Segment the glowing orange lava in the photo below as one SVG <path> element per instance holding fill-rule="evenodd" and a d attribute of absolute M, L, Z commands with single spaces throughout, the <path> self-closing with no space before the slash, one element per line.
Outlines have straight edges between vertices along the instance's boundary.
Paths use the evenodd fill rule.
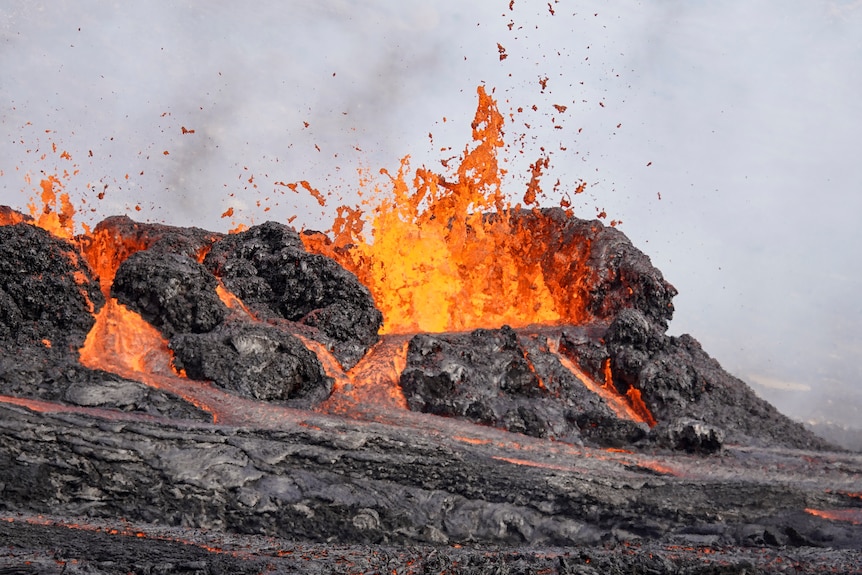
<path fill-rule="evenodd" d="M 250 319 L 256 319 L 254 314 L 248 308 L 238 297 L 227 289 L 219 279 L 216 288 L 216 292 L 221 301 L 230 309 L 235 312 L 239 312 Z"/>
<path fill-rule="evenodd" d="M 637 405 L 629 403 L 633 395 L 623 395 L 619 393 L 613 384 L 610 375 L 609 363 L 605 362 L 605 385 L 600 385 L 588 375 L 573 361 L 560 352 L 558 340 L 548 338 L 548 350 L 557 357 L 561 364 L 580 380 L 587 389 L 600 396 L 617 417 L 641 423 L 645 423 L 651 427 L 656 426 L 656 421 L 647 407 L 640 399 L 639 393 L 636 398 L 641 402 Z"/>
<path fill-rule="evenodd" d="M 74 235 L 74 223 L 73 218 L 75 210 L 67 193 L 61 193 L 58 197 L 55 187 L 62 190 L 62 184 L 56 176 L 51 175 L 39 182 L 42 189 L 40 207 L 35 200 L 28 205 L 30 213 L 34 220 L 35 225 L 47 230 L 54 235 L 66 239 L 72 239 Z"/>
<path fill-rule="evenodd" d="M 96 323 L 88 334 L 84 344 L 80 351 L 80 362 L 87 367 L 115 372 L 120 371 L 136 374 L 140 377 L 152 374 L 184 376 L 184 374 L 176 372 L 172 365 L 172 354 L 163 336 L 139 315 L 111 298 L 96 316 Z"/>
<path fill-rule="evenodd" d="M 17 212 L 10 210 L 4 210 L 0 210 L 0 226 L 14 225 L 20 223 L 25 222 L 26 220 L 25 216 Z"/>
<path fill-rule="evenodd" d="M 834 521 L 848 522 L 857 525 L 862 525 L 862 508 L 837 509 L 829 510 L 822 510 L 807 508 L 804 511 L 815 516 Z"/>
<path fill-rule="evenodd" d="M 303 235 L 307 249 L 332 257 L 358 276 L 359 280 L 369 288 L 384 317 L 383 333 L 463 331 L 481 327 L 524 326 L 531 324 L 581 323 L 589 317 L 572 284 L 547 275 L 537 255 L 548 253 L 550 239 L 543 225 L 526 227 L 517 216 L 521 205 L 512 207 L 501 191 L 501 178 L 506 172 L 498 165 L 497 152 L 503 145 L 503 119 L 493 98 L 480 85 L 478 109 L 473 124 L 474 149 L 466 148 L 459 166 L 448 177 L 420 167 L 409 177 L 409 159 L 405 158 L 395 176 L 381 170 L 390 180 L 392 191 L 388 196 L 379 189 L 374 189 L 370 239 L 363 234 L 362 211 L 342 208 L 332 228 L 332 242 L 318 235 Z M 562 277 L 570 276 L 570 268 L 586 257 L 584 253 L 563 250 L 554 254 L 556 268 Z M 539 174 L 546 162 L 537 162 L 525 201 L 535 202 Z M 541 221 L 542 214 L 536 209 L 534 216 Z"/>
<path fill-rule="evenodd" d="M 321 234 L 301 234 L 308 250 L 330 256 L 355 274 L 370 291 L 384 316 L 383 339 L 347 373 L 323 345 L 303 338 L 306 346 L 317 354 L 327 374 L 335 380 L 334 393 L 319 409 L 328 413 L 348 413 L 371 405 L 386 409 L 407 409 L 398 381 L 405 366 L 409 333 L 454 331 L 537 324 L 581 324 L 591 319 L 583 299 L 590 245 L 588 239 L 578 242 L 560 241 L 559 224 L 535 206 L 541 193 L 540 179 L 549 162 L 545 155 L 532 164 L 523 204 L 512 205 L 500 188 L 505 172 L 497 158 L 503 141 L 503 118 L 494 99 L 480 85 L 477 110 L 472 125 L 472 146 L 466 146 L 458 164 L 442 175 L 422 167 L 412 172 L 406 157 L 395 174 L 380 170 L 388 180 L 386 190 L 367 184 L 362 192 L 367 209 L 340 207 L 329 238 Z M 87 367 L 108 371 L 158 387 L 173 389 L 197 405 L 201 401 L 182 393 L 183 386 L 173 383 L 185 375 L 174 371 L 171 352 L 163 336 L 137 314 L 110 298 L 110 289 L 119 265 L 135 252 L 148 249 L 157 238 L 136 224 L 116 226 L 107 221 L 79 236 L 74 236 L 74 209 L 57 176 L 41 180 L 41 196 L 29 205 L 32 223 L 73 242 L 97 276 L 108 303 L 95 314 L 96 322 L 80 352 L 80 362 Z M 621 395 L 612 383 L 609 363 L 605 367 L 605 385 L 595 382 L 558 349 L 558 342 L 549 342 L 550 351 L 591 390 L 601 396 L 617 416 L 653 426 L 657 423 L 634 387 Z M 216 293 L 229 308 L 253 321 L 255 317 L 241 301 L 220 284 Z M 303 180 L 286 186 L 295 191 L 304 190 L 324 206 L 325 195 Z M 0 224 L 24 222 L 24 216 L 15 212 L 1 212 Z M 370 223 L 371 234 L 363 234 L 364 224 Z M 581 181 L 574 193 L 582 192 L 586 184 Z M 197 253 L 200 262 L 209 246 Z M 232 208 L 221 216 L 232 217 Z"/>
<path fill-rule="evenodd" d="M 96 228 L 92 233 L 87 234 L 80 239 L 81 250 L 90 267 L 99 277 L 101 290 L 107 299 L 110 294 L 110 289 L 119 266 L 130 256 L 138 251 L 147 249 L 149 245 L 145 239 L 133 237 L 124 237 L 118 230 L 111 226 L 105 226 Z"/>
<path fill-rule="evenodd" d="M 334 379 L 333 394 L 317 409 L 322 412 L 343 414 L 356 413 L 357 409 L 367 408 L 373 406 L 377 408 L 407 410 L 407 402 L 398 383 L 401 373 L 405 369 L 408 341 L 407 337 L 393 336 L 384 336 L 353 368 L 346 372 L 324 345 L 309 339 L 300 337 L 306 347 L 314 352 L 320 360 L 326 374 Z"/>

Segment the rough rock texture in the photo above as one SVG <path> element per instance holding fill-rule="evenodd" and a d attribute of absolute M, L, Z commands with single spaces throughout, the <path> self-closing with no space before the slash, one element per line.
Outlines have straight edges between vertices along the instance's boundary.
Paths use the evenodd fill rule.
<path fill-rule="evenodd" d="M 777 411 L 773 406 L 757 396 L 745 383 L 729 374 L 701 348 L 700 344 L 689 335 L 674 337 L 665 335 L 664 329 L 638 310 L 628 309 L 620 312 L 605 334 L 605 340 L 615 382 L 623 393 L 631 386 L 639 390 L 645 402 L 654 412 L 657 420 L 671 426 L 677 425 L 680 420 L 692 419 L 707 423 L 719 433 L 726 435 L 726 441 L 763 445 L 781 445 L 806 449 L 828 447 L 827 443 Z"/>
<path fill-rule="evenodd" d="M 169 338 L 179 333 L 203 333 L 211 331 L 227 317 L 229 310 L 216 293 L 217 280 L 205 267 L 186 255 L 163 253 L 159 250 L 145 250 L 133 254 L 120 265 L 111 288 L 111 295 L 120 302 L 139 313 L 143 318 Z"/>
<path fill-rule="evenodd" d="M 390 406 L 364 421 L 322 414 L 332 383 L 294 332 L 318 336 L 349 366 L 375 341 L 380 318 L 366 291 L 331 261 L 305 253 L 294 231 L 272 223 L 233 237 L 111 218 L 80 244 L 122 260 L 115 295 L 141 311 L 169 337 L 178 364 L 195 377 L 214 379 L 216 386 L 163 374 L 159 382 L 183 397 L 77 364 L 78 351 L 104 302 L 94 276 L 73 246 L 25 223 L 0 227 L 0 573 L 327 573 L 336 572 L 461 573 L 655 573 L 858 572 L 862 559 L 862 455 L 828 451 L 824 442 L 782 416 L 708 357 L 693 338 L 665 335 L 674 290 L 621 233 L 592 222 L 569 220 L 553 209 L 544 213 L 555 221 L 545 242 L 562 256 L 539 253 L 543 265 L 568 262 L 554 298 L 587 308 L 589 325 L 483 330 L 462 334 L 418 334 L 410 340 L 400 386 L 414 412 Z M 575 374 L 578 369 L 622 397 L 640 396 L 659 422 L 652 428 L 619 416 Z M 261 318 L 223 307 L 214 292 L 214 272 Z M 338 385 L 362 387 L 342 374 Z M 523 212 L 524 226 L 538 214 Z"/>
<path fill-rule="evenodd" d="M 352 367 L 378 339 L 377 333 L 382 323 L 382 315 L 376 308 L 369 292 L 353 275 L 329 258 L 306 252 L 299 235 L 291 228 L 271 221 L 223 239 L 215 244 L 203 263 L 261 319 L 277 317 L 315 328 L 315 338 L 332 347 L 333 353 L 346 370 Z"/>
<path fill-rule="evenodd" d="M 536 436 L 619 447 L 643 440 L 678 449 L 709 452 L 720 449 L 724 441 L 805 448 L 824 448 L 828 444 L 781 414 L 760 398 L 743 382 L 725 372 L 691 336 L 672 337 L 665 334 L 673 312 L 672 298 L 677 292 L 650 262 L 620 231 L 597 222 L 567 217 L 561 209 L 516 212 L 515 223 L 526 228 L 542 230 L 523 257 L 540 261 L 556 304 L 561 308 L 582 306 L 590 319 L 591 331 L 566 325 L 556 330 L 521 330 L 520 335 L 505 327 L 499 330 L 478 330 L 470 334 L 419 334 L 411 342 L 400 384 L 411 409 L 454 417 Z M 610 384 L 622 396 L 637 394 L 659 423 L 648 436 L 645 426 L 617 417 L 599 397 L 559 364 L 567 358 L 600 385 Z M 560 356 L 548 352 L 549 338 L 557 342 Z"/>
<path fill-rule="evenodd" d="M 207 415 L 174 395 L 102 371 L 85 368 L 78 363 L 78 353 L 95 321 L 93 314 L 105 303 L 97 281 L 74 245 L 32 225 L 23 224 L 0 226 L 0 394 L 62 402 L 85 407 L 107 407 L 156 415 L 208 419 Z"/>
<path fill-rule="evenodd" d="M 631 308 L 639 310 L 652 320 L 666 329 L 673 312 L 672 298 L 677 294 L 676 289 L 666 281 L 660 271 L 653 266 L 648 256 L 632 245 L 629 239 L 620 231 L 613 227 L 607 227 L 597 220 L 585 220 L 567 216 L 563 209 L 524 210 L 515 214 L 515 223 L 526 228 L 542 230 L 541 236 L 524 256 L 540 262 L 546 278 L 551 278 L 548 286 L 560 310 L 583 305 L 589 315 L 600 322 L 612 320 L 620 310 Z M 566 271 L 560 272 L 560 261 L 568 262 Z"/>
<path fill-rule="evenodd" d="M 611 556 L 630 569 L 647 560 L 626 552 L 644 546 L 647 551 L 681 547 L 703 550 L 697 563 L 688 555 L 687 568 L 709 562 L 711 553 L 724 553 L 725 563 L 751 569 L 762 561 L 744 551 L 753 545 L 768 553 L 808 557 L 809 563 L 792 562 L 798 573 L 831 565 L 858 567 L 862 525 L 819 517 L 806 509 L 833 510 L 858 519 L 862 506 L 849 492 L 862 468 L 860 455 L 749 448 L 728 448 L 721 456 L 649 455 L 573 448 L 528 438 L 514 443 L 510 434 L 464 423 L 429 429 L 429 420 L 408 418 L 398 427 L 307 415 L 298 417 L 285 413 L 277 424 L 224 427 L 65 414 L 38 414 L 0 403 L 0 515 L 15 523 L 35 514 L 96 519 L 124 518 L 128 533 L 146 532 L 153 524 L 200 528 L 229 539 L 231 533 L 262 536 L 252 548 L 273 551 L 271 536 L 306 543 L 325 543 L 330 551 L 349 544 L 348 556 L 384 552 L 378 545 L 431 545 L 443 557 L 457 557 L 449 545 L 486 546 L 490 564 L 512 552 L 535 554 L 527 564 L 564 571 L 587 562 L 556 560 L 563 554 Z M 662 552 L 666 562 L 648 564 L 660 572 L 675 569 L 680 557 Z M 553 564 L 535 562 L 541 556 L 555 557 Z M 394 560 L 390 568 L 407 566 Z M 26 538 L 18 546 L 34 545 Z"/>
<path fill-rule="evenodd" d="M 389 573 L 488 575 L 511 573 L 530 575 L 619 575 L 672 573 L 676 575 L 701 575 L 767 573 L 827 573 L 858 574 L 862 552 L 801 547 L 764 547 L 728 548 L 630 542 L 624 544 L 573 548 L 508 548 L 492 550 L 472 547 L 360 545 L 321 544 L 277 538 L 246 537 L 213 532 L 204 534 L 192 529 L 139 526 L 131 533 L 128 525 L 91 520 L 87 529 L 71 529 L 61 521 L 26 522 L 28 517 L 10 523 L 0 523 L 0 540 L 7 544 L 7 556 L 0 555 L 0 573 L 7 575 L 41 574 L 53 575 L 149 573 L 194 575 L 272 573 L 276 574 Z M 50 556 L 43 551 L 50 544 Z"/>
<path fill-rule="evenodd" d="M 68 242 L 54 237 L 42 229 L 26 224 L 0 226 L 0 330 L 0 337 L 6 346 L 33 346 L 48 341 L 57 354 L 67 355 L 81 345 L 94 322 L 92 312 L 103 305 L 104 300 L 95 281 L 76 248 Z"/>
<path fill-rule="evenodd" d="M 546 437 L 576 443 L 586 440 L 604 446 L 628 445 L 646 436 L 647 426 L 619 418 L 599 396 L 591 391 L 570 371 L 562 366 L 559 357 L 548 352 L 548 334 L 520 334 L 508 327 L 497 330 L 478 330 L 463 334 L 420 334 L 411 339 L 408 349 L 407 362 L 399 382 L 410 409 L 437 415 L 463 418 L 470 421 L 536 437 Z"/>
<path fill-rule="evenodd" d="M 236 320 L 221 324 L 216 329 L 204 334 L 185 333 L 174 337 L 170 344 L 175 354 L 175 364 L 178 369 L 184 369 L 190 378 L 213 381 L 222 388 L 242 396 L 262 400 L 291 401 L 293 405 L 309 407 L 327 398 L 332 390 L 332 380 L 324 375 L 320 361 L 299 339 L 273 326 Z"/>
<path fill-rule="evenodd" d="M 80 240 L 85 249 L 92 248 L 112 256 L 117 263 L 121 263 L 133 254 L 141 250 L 151 250 L 157 252 L 184 255 L 196 260 L 207 250 L 212 243 L 222 237 L 221 234 L 193 227 L 179 227 L 160 224 L 136 222 L 126 216 L 113 216 L 105 219 L 96 226 L 90 236 L 83 236 Z"/>
<path fill-rule="evenodd" d="M 324 375 L 320 361 L 291 332 L 311 337 L 327 332 L 320 339 L 357 360 L 368 347 L 352 340 L 357 325 L 361 331 L 364 316 L 354 310 L 367 305 L 371 298 L 355 289 L 356 280 L 333 261 L 306 253 L 294 230 L 274 223 L 264 224 L 245 233 L 258 239 L 260 229 L 266 230 L 268 250 L 276 250 L 275 243 L 286 251 L 281 256 L 302 258 L 303 276 L 293 277 L 278 270 L 272 253 L 259 264 L 268 278 L 277 278 L 283 291 L 277 313 L 262 313 L 254 296 L 244 302 L 264 320 L 271 315 L 288 314 L 290 321 L 264 323 L 255 318 L 234 316 L 216 292 L 219 281 L 209 268 L 197 262 L 208 252 L 208 263 L 226 259 L 226 269 L 244 268 L 242 234 L 226 237 L 191 228 L 187 237 L 183 228 L 136 223 L 126 218 L 111 218 L 97 227 L 95 237 L 102 233 L 121 240 L 116 243 L 138 249 L 119 264 L 111 289 L 111 295 L 144 318 L 164 335 L 175 355 L 175 365 L 191 378 L 208 380 L 222 388 L 246 397 L 263 400 L 289 401 L 294 405 L 307 407 L 326 398 L 331 390 L 332 380 Z M 240 293 L 249 297 L 248 285 L 254 284 L 275 298 L 272 287 L 262 288 L 262 278 L 255 275 L 251 278 L 224 279 L 229 289 L 240 286 Z M 319 293 L 304 289 L 302 279 L 318 278 Z M 321 309 L 308 309 L 314 297 Z"/>

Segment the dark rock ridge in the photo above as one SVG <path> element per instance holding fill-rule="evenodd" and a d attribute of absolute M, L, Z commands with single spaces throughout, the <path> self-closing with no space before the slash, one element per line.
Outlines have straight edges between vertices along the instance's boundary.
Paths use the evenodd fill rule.
<path fill-rule="evenodd" d="M 0 573 L 113 573 L 336 572 L 340 571 L 585 573 L 662 572 L 695 573 L 768 572 L 777 566 L 797 572 L 858 572 L 862 542 L 861 455 L 837 452 L 758 398 L 744 383 L 723 371 L 690 336 L 667 336 L 675 291 L 619 231 L 552 211 L 519 213 L 525 227 L 542 214 L 555 224 L 543 230 L 541 265 L 570 262 L 550 291 L 561 304 L 583 306 L 593 320 L 585 325 L 487 329 L 455 334 L 417 334 L 410 339 L 399 385 L 412 411 L 393 409 L 364 420 L 322 414 L 335 387 L 301 337 L 318 340 L 346 366 L 356 363 L 376 341 L 380 318 L 366 289 L 333 261 L 305 251 L 294 230 L 271 222 L 231 236 L 111 218 L 75 242 L 62 241 L 26 223 L 0 227 Z M 118 256 L 112 295 L 158 328 L 175 353 L 175 365 L 213 387 L 176 378 L 181 396 L 80 364 L 77 355 L 105 302 L 98 282 L 78 247 Z M 619 416 L 567 366 L 568 362 L 630 403 L 637 394 L 658 422 L 654 427 Z M 253 313 L 225 304 L 215 292 L 221 280 Z"/>
<path fill-rule="evenodd" d="M 599 322 L 611 322 L 620 310 L 632 308 L 640 311 L 660 327 L 666 329 L 674 311 L 672 299 L 677 293 L 676 289 L 664 279 L 662 273 L 653 266 L 648 256 L 635 247 L 623 233 L 614 227 L 607 227 L 597 220 L 585 220 L 567 216 L 565 211 L 559 208 L 536 210 L 524 210 L 514 213 L 514 224 L 530 230 L 541 230 L 532 245 L 525 247 L 523 257 L 540 263 L 549 288 L 559 309 L 567 309 L 583 305 L 590 316 Z M 559 270 L 561 257 L 570 262 L 565 270 Z"/>
<path fill-rule="evenodd" d="M 653 442 L 670 448 L 702 452 L 717 451 L 725 441 L 747 444 L 776 445 L 806 449 L 827 448 L 829 444 L 786 417 L 758 396 L 743 382 L 724 371 L 691 336 L 672 337 L 665 334 L 673 312 L 672 298 L 678 292 L 621 231 L 597 222 L 567 217 L 562 209 L 515 212 L 515 225 L 542 230 L 533 246 L 527 246 L 524 256 L 540 262 L 556 303 L 561 307 L 582 305 L 593 319 L 588 326 L 563 326 L 556 328 L 477 330 L 467 334 L 419 334 L 411 340 L 400 384 L 411 410 L 460 418 L 534 436 L 614 447 Z M 634 389 L 659 423 L 654 429 L 616 416 L 603 401 L 560 364 L 561 357 L 573 362 L 598 384 L 610 383 L 622 397 Z M 560 353 L 548 353 L 551 340 L 555 342 Z M 561 261 L 569 262 L 563 270 L 553 268 Z"/>
<path fill-rule="evenodd" d="M 98 370 L 87 369 L 78 362 L 78 353 L 95 321 L 93 313 L 101 309 L 105 301 L 98 284 L 76 246 L 32 225 L 20 224 L 0 227 L 0 394 L 62 402 L 85 407 L 112 407 L 120 410 L 175 417 L 201 419 L 209 416 L 172 394 Z"/>
<path fill-rule="evenodd" d="M 630 386 L 639 389 L 645 402 L 654 409 L 656 418 L 661 422 L 658 433 L 667 425 L 674 426 L 681 419 L 693 419 L 721 431 L 728 441 L 766 446 L 782 445 L 804 449 L 828 447 L 827 443 L 777 411 L 772 405 L 760 398 L 743 382 L 724 371 L 718 363 L 704 352 L 699 343 L 688 334 L 677 337 L 668 336 L 645 316 L 636 310 L 622 310 L 604 336 L 615 382 L 624 390 Z"/>
<path fill-rule="evenodd" d="M 228 237 L 196 229 L 185 239 L 184 228 L 132 222 L 126 218 L 111 218 L 95 230 L 115 234 L 119 241 L 139 248 L 119 265 L 110 293 L 162 332 L 175 354 L 175 365 L 193 378 L 209 380 L 224 389 L 253 399 L 286 401 L 303 408 L 327 398 L 332 385 L 317 359 L 293 333 L 321 341 L 346 367 L 354 364 L 376 340 L 382 318 L 368 292 L 354 276 L 327 258 L 306 252 L 295 230 L 271 222 Z M 250 309 L 255 317 L 232 313 L 215 291 L 220 281 Z"/>

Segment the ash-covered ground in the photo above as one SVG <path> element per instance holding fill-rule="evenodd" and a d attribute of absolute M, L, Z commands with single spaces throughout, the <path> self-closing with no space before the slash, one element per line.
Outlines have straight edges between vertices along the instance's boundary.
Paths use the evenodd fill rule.
<path fill-rule="evenodd" d="M 526 225 L 540 217 L 559 249 L 583 254 L 557 293 L 577 292 L 592 320 L 582 325 L 505 327 L 461 333 L 378 337 L 382 317 L 366 288 L 330 258 L 308 252 L 294 230 L 271 222 L 230 236 L 110 218 L 87 237 L 67 242 L 24 222 L 0 227 L 0 573 L 259 573 L 263 572 L 534 573 L 652 573 L 859 572 L 862 561 L 862 455 L 838 450 L 781 414 L 726 372 L 689 336 L 666 336 L 675 290 L 620 231 L 550 211 L 519 214 Z M 84 352 L 98 315 L 113 297 L 159 331 L 186 378 L 167 370 L 137 371 L 115 353 L 95 360 Z M 107 295 L 84 254 L 106 238 L 124 247 Z M 375 375 L 392 401 L 371 401 L 356 374 Z M 229 290 L 243 305 L 231 305 L 216 289 Z"/>

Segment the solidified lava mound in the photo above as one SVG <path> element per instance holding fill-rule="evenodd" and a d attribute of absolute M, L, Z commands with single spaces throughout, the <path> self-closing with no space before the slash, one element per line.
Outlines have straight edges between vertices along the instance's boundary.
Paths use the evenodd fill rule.
<path fill-rule="evenodd" d="M 852 573 L 862 561 L 862 456 L 831 451 L 830 446 L 781 414 L 717 365 L 691 336 L 667 336 L 675 290 L 620 231 L 551 209 L 514 214 L 518 226 L 544 225 L 543 253 L 523 253 L 554 274 L 548 289 L 556 301 L 582 306 L 590 320 L 578 325 L 505 326 L 454 333 L 378 335 L 383 319 L 366 287 L 332 259 L 307 251 L 294 229 L 270 222 L 231 236 L 109 217 L 90 234 L 66 242 L 4 210 L 0 236 L 0 542 L 0 572 L 62 572 L 110 573 L 323 572 L 341 571 L 598 573 L 603 572 L 753 573 L 790 565 L 797 573 L 830 568 Z M 371 371 L 407 409 L 358 404 L 354 414 L 333 408 L 344 393 L 354 397 Z M 390 379 L 383 378 L 377 359 L 398 366 Z M 404 356 L 379 357 L 400 348 Z"/>

